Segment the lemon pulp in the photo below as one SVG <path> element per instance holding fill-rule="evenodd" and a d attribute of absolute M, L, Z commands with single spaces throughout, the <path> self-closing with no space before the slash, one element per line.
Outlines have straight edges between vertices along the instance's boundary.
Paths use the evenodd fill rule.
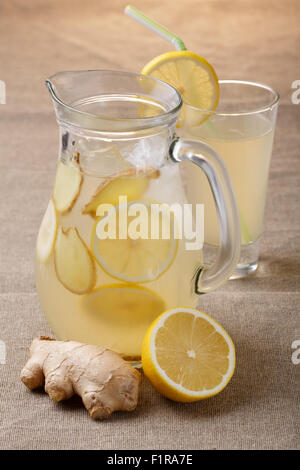
<path fill-rule="evenodd" d="M 214 320 L 206 314 L 195 309 L 180 307 L 164 313 L 151 325 L 144 338 L 142 350 L 142 360 L 144 372 L 156 388 L 164 395 L 176 401 L 194 401 L 212 396 L 220 392 L 228 383 L 233 373 L 235 365 L 235 355 L 234 346 L 231 339 L 224 329 Z"/>

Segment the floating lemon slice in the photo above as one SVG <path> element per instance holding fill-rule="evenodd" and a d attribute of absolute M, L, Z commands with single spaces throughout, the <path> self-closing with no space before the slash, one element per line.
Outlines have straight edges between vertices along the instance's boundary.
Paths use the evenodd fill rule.
<path fill-rule="evenodd" d="M 174 51 L 162 54 L 156 57 L 146 64 L 142 71 L 143 74 L 152 76 L 168 83 L 176 88 L 182 96 L 184 103 L 199 109 L 195 110 L 187 110 L 183 105 L 180 121 L 181 126 L 184 119 L 193 122 L 188 122 L 188 124 L 199 125 L 209 117 L 208 113 L 202 113 L 198 110 L 215 110 L 219 100 L 219 87 L 218 78 L 211 64 L 203 58 L 192 52 L 184 50 L 185 51 Z"/>
<path fill-rule="evenodd" d="M 95 283 L 95 268 L 93 259 L 90 254 L 88 249 L 83 241 L 80 237 L 76 227 L 70 227 L 66 232 L 60 227 L 57 234 L 54 253 L 55 269 L 57 276 L 60 281 L 67 289 L 76 294 L 83 294 L 90 291 L 93 287 Z"/>
<path fill-rule="evenodd" d="M 37 239 L 37 256 L 42 262 L 46 262 L 52 252 L 56 236 L 57 228 L 57 220 L 55 207 L 52 200 L 51 198 L 43 218 L 39 231 Z"/>
<path fill-rule="evenodd" d="M 118 173 L 107 178 L 100 184 L 95 194 L 87 205 L 83 208 L 83 214 L 89 214 L 95 216 L 97 209 L 100 204 L 110 204 L 117 205 L 119 202 L 119 196 L 126 196 L 128 201 L 137 200 L 145 193 L 149 186 L 150 180 L 158 178 L 160 173 L 159 170 L 147 166 L 145 169 L 132 168 L 123 169 Z"/>
<path fill-rule="evenodd" d="M 177 251 L 178 241 L 175 237 L 177 227 L 174 214 L 166 207 L 157 217 L 155 223 L 151 218 L 151 201 L 133 201 L 127 205 L 119 205 L 113 208 L 103 217 L 96 220 L 92 234 L 91 247 L 93 255 L 103 270 L 112 277 L 126 282 L 139 283 L 153 281 L 163 274 L 173 263 Z M 102 239 L 108 232 L 110 238 Z"/>
<path fill-rule="evenodd" d="M 235 350 L 232 340 L 223 328 L 214 320 L 204 313 L 192 308 L 179 307 L 164 313 L 155 320 L 146 333 L 142 348 L 142 363 L 144 372 L 156 389 L 165 396 L 175 401 L 188 402 L 196 401 L 216 395 L 227 385 L 233 374 L 235 366 Z"/>
<path fill-rule="evenodd" d="M 141 354 L 141 347 L 143 338 L 148 327 L 155 319 L 159 315 L 165 310 L 165 304 L 163 299 L 154 292 L 144 287 L 125 284 L 110 284 L 94 290 L 90 293 L 83 296 L 80 300 L 82 308 L 85 313 L 101 319 L 102 330 L 101 334 L 105 335 L 105 331 L 114 343 L 109 346 L 129 359 L 139 359 Z"/>
<path fill-rule="evenodd" d="M 78 167 L 72 166 L 68 166 L 60 161 L 59 161 L 55 180 L 53 194 L 53 198 L 57 211 L 62 213 L 66 212 L 71 209 L 77 198 L 80 192 L 81 185 L 82 181 L 82 176 L 80 171 Z"/>

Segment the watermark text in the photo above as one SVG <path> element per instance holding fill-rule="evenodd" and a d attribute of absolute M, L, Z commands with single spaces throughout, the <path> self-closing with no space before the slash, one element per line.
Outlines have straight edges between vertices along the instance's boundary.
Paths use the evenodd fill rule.
<path fill-rule="evenodd" d="M 117 207 L 111 204 L 99 204 L 96 214 L 99 219 L 96 229 L 96 235 L 99 240 L 112 239 L 130 239 L 134 241 L 139 239 L 164 240 L 176 239 L 185 240 L 185 250 L 201 250 L 203 246 L 204 236 L 204 204 L 196 204 L 194 208 L 192 204 L 144 202 L 140 201 L 127 202 L 127 196 L 119 196 L 119 203 Z"/>
<path fill-rule="evenodd" d="M 300 364 L 300 339 L 298 340 L 294 340 L 291 346 L 291 348 L 295 350 L 292 354 L 291 359 L 293 364 L 296 365 Z"/>
<path fill-rule="evenodd" d="M 296 90 L 292 93 L 291 98 L 292 103 L 297 105 L 298 104 L 300 103 L 300 80 L 296 80 L 292 82 L 291 88 Z"/>
<path fill-rule="evenodd" d="M 0 366 L 2 363 L 2 365 L 6 364 L 6 345 L 4 341 L 0 340 Z"/>
<path fill-rule="evenodd" d="M 0 104 L 6 104 L 6 85 L 4 81 L 2 80 L 0 80 Z"/>

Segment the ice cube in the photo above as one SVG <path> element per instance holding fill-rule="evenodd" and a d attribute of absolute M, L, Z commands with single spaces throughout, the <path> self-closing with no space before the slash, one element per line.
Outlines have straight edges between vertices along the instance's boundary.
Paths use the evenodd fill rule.
<path fill-rule="evenodd" d="M 129 140 L 125 142 L 120 142 L 118 146 L 120 153 L 126 162 L 135 167 L 140 168 L 151 166 L 155 168 L 159 168 L 163 166 L 168 150 L 169 143 L 167 137 L 163 134 L 155 135 Z"/>

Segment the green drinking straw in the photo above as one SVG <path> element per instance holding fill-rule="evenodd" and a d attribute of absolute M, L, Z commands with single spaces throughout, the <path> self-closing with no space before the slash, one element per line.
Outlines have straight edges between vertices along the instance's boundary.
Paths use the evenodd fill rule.
<path fill-rule="evenodd" d="M 124 13 L 138 21 L 140 23 L 160 36 L 164 39 L 168 41 L 178 50 L 187 50 L 183 42 L 179 37 L 157 22 L 145 15 L 136 8 L 130 5 L 125 8 Z"/>
<path fill-rule="evenodd" d="M 170 31 L 162 25 L 148 17 L 136 8 L 130 5 L 125 8 L 124 13 L 131 17 L 150 30 L 154 32 L 169 42 L 174 46 L 176 50 L 187 50 L 187 49 L 183 41 L 175 34 Z M 243 238 L 247 243 L 251 242 L 252 240 L 251 234 L 249 232 L 246 223 L 239 210 L 241 230 Z M 212 129 L 214 129 L 214 126 L 208 119 L 205 123 Z"/>

